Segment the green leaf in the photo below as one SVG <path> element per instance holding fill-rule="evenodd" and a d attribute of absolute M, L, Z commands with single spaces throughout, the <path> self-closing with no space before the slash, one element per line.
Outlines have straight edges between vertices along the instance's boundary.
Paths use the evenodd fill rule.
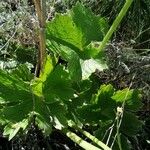
<path fill-rule="evenodd" d="M 86 59 L 95 58 L 97 57 L 95 56 L 100 55 L 96 58 L 98 59 L 103 59 L 105 55 L 104 56 L 104 51 L 99 51 L 99 49 L 101 42 L 97 42 L 93 41 L 91 43 L 84 48 L 84 54 L 83 54 Z"/>
<path fill-rule="evenodd" d="M 73 50 L 65 51 L 65 49 L 63 50 L 61 50 L 61 54 L 62 58 L 65 58 L 63 59 L 68 61 L 68 68 L 71 79 L 75 81 L 80 81 L 81 79 L 82 74 L 81 69 L 79 56 L 75 53 L 77 52 L 71 51 Z"/>
<path fill-rule="evenodd" d="M 77 50 L 75 51 L 80 51 L 80 48 L 81 50 L 83 46 L 82 41 L 82 33 L 73 22 L 71 17 L 70 13 L 66 14 L 56 14 L 55 19 L 48 23 L 47 26 L 47 37 L 49 40 L 53 40 L 57 42 L 58 43 L 62 44 L 71 48 L 72 49 Z"/>
<path fill-rule="evenodd" d="M 59 55 L 65 60 L 68 62 L 68 66 L 67 66 L 70 73 L 71 78 L 75 81 L 77 81 L 81 79 L 81 70 L 82 72 L 82 79 L 86 79 L 97 69 L 101 71 L 102 70 L 107 68 L 106 62 L 104 61 L 104 57 L 103 52 L 100 52 L 99 49 L 100 42 L 97 41 L 101 41 L 105 33 L 105 29 L 107 28 L 107 25 L 104 19 L 99 16 L 95 16 L 92 12 L 92 11 L 86 8 L 82 5 L 78 3 L 77 4 L 71 11 L 69 11 L 65 14 L 57 14 L 55 18 L 50 22 L 47 25 L 47 45 L 50 50 Z M 98 58 L 94 60 L 93 58 Z"/>
<path fill-rule="evenodd" d="M 106 143 L 108 136 L 109 132 L 108 132 L 114 121 L 115 120 L 108 120 L 104 121 L 101 121 L 99 124 L 99 128 L 97 128 L 94 132 L 94 137 L 95 135 L 98 139 L 102 140 L 102 138 L 105 143 Z"/>
<path fill-rule="evenodd" d="M 65 69 L 61 66 L 57 66 L 54 70 L 47 78 L 47 79 L 44 84 L 43 90 L 43 94 L 45 98 L 45 100 L 46 102 L 51 103 L 55 102 L 59 100 L 67 101 L 71 98 L 73 98 L 73 93 L 74 93 L 72 88 L 71 81 L 69 78 L 69 75 L 67 71 L 65 71 Z"/>
<path fill-rule="evenodd" d="M 43 70 L 40 74 L 40 77 L 33 80 L 32 83 L 32 89 L 35 95 L 36 94 L 38 96 L 42 97 L 43 95 L 43 84 L 49 75 L 53 70 L 55 65 L 56 65 L 56 61 L 57 61 L 55 57 L 51 57 L 50 55 L 46 55 L 48 56 L 46 57 L 44 65 Z"/>
<path fill-rule="evenodd" d="M 138 119 L 135 114 L 128 112 L 124 112 L 124 114 L 121 126 L 120 128 L 121 132 L 123 132 L 125 135 L 132 136 L 136 135 L 137 133 L 141 128 L 143 124 L 142 121 L 138 120 Z"/>
<path fill-rule="evenodd" d="M 43 91 L 43 82 L 40 78 L 36 78 L 31 82 L 32 84 L 31 85 L 33 93 L 38 96 L 41 97 L 43 96 L 42 89 Z"/>
<path fill-rule="evenodd" d="M 23 80 L 18 78 L 18 80 L 15 75 L 11 75 L 8 73 L 1 70 L 0 71 L 0 104 L 3 103 L 9 103 L 16 102 L 18 103 L 22 101 L 22 97 L 24 99 L 28 98 L 28 95 L 30 95 L 30 87 L 28 83 L 23 82 Z"/>
<path fill-rule="evenodd" d="M 10 140 L 17 134 L 20 129 L 24 129 L 23 130 L 27 127 L 28 123 L 28 121 L 29 120 L 25 119 L 23 121 L 13 124 L 14 123 L 9 123 L 9 124 L 5 126 L 3 134 L 5 136 L 9 135 L 9 140 Z"/>
<path fill-rule="evenodd" d="M 4 116 L 0 116 L 0 127 L 1 125 L 4 126 L 7 122 L 7 121 Z M 1 110 L 0 112 L 1 114 Z"/>
<path fill-rule="evenodd" d="M 70 76 L 72 80 L 77 81 L 81 80 L 81 75 L 82 75 L 80 63 L 80 59 L 77 53 L 68 47 L 66 46 L 61 45 L 63 44 L 57 44 L 59 43 L 49 41 L 48 44 L 49 42 L 49 47 L 51 47 L 52 51 L 57 54 L 61 56 L 62 59 L 68 62 L 68 68 Z"/>
<path fill-rule="evenodd" d="M 101 41 L 105 33 L 106 27 L 107 29 L 107 24 L 105 20 L 101 17 L 99 16 L 95 16 L 90 10 L 86 8 L 82 5 L 78 3 L 71 11 L 69 11 L 65 14 L 57 14 L 55 18 L 50 22 L 47 25 L 47 37 L 50 41 L 54 41 L 67 47 L 68 47 L 73 50 L 83 59 L 85 59 L 85 56 L 88 56 L 90 58 L 95 54 L 98 52 L 90 53 L 84 52 L 85 50 L 86 52 L 85 47 L 89 45 L 92 41 Z M 89 54 L 90 56 L 87 55 Z"/>
<path fill-rule="evenodd" d="M 90 80 L 82 80 L 82 81 L 78 83 L 73 86 L 77 94 L 75 98 L 71 100 L 68 104 L 70 114 L 75 113 L 73 114 L 77 116 L 76 117 L 82 118 L 85 122 L 95 122 L 99 120 L 97 119 L 101 120 L 103 119 L 104 120 L 109 119 L 107 118 L 105 113 L 103 114 L 102 115 L 103 110 L 101 106 L 100 104 L 99 106 L 98 99 L 97 88 L 99 88 L 99 85 L 94 78 Z M 108 111 L 109 110 L 113 110 L 112 105 L 112 104 L 108 106 L 112 108 L 110 109 L 108 107 Z M 111 115 L 107 114 L 108 117 L 112 116 L 112 114 Z M 112 112 L 112 111 L 110 112 L 111 114 Z"/>
<path fill-rule="evenodd" d="M 83 40 L 84 42 L 83 41 L 84 46 L 90 44 L 91 41 L 101 41 L 103 37 L 103 34 L 101 26 L 101 22 L 105 23 L 104 22 L 103 18 L 99 17 L 101 16 L 95 16 L 90 9 L 84 7 L 82 4 L 78 3 L 77 3 L 76 7 L 75 5 L 71 13 L 73 21 L 77 27 L 81 30 L 84 38 Z"/>
<path fill-rule="evenodd" d="M 59 129 L 60 130 L 65 127 L 67 126 L 67 117 L 66 119 L 67 107 L 63 104 L 65 103 L 56 102 L 54 103 L 53 103 L 49 105 L 48 106 L 48 107 L 50 111 L 51 116 L 53 119 L 53 121 L 52 121 L 55 128 Z"/>
<path fill-rule="evenodd" d="M 28 67 L 26 66 L 28 65 L 23 64 L 21 65 L 20 65 L 16 68 L 18 69 L 13 70 L 12 73 L 12 74 L 16 76 L 17 79 L 17 77 L 23 80 L 24 81 L 31 81 L 33 79 L 34 75 L 30 73 L 30 71 Z"/>
<path fill-rule="evenodd" d="M 114 120 L 115 118 L 115 114 L 114 109 L 115 111 L 116 106 L 115 102 L 111 99 L 111 95 L 112 96 L 114 92 L 114 87 L 113 89 L 112 85 L 102 85 L 97 92 L 97 93 L 94 94 L 94 91 L 91 91 L 92 88 L 94 88 L 93 85 L 86 91 L 78 94 L 80 95 L 74 99 L 72 99 L 72 101 L 70 105 L 72 112 L 74 111 L 78 118 L 87 123 L 99 123 L 99 121 Z M 76 107 L 78 108 L 75 108 Z"/>
<path fill-rule="evenodd" d="M 44 65 L 43 69 L 43 73 L 42 71 L 40 75 L 40 80 L 43 82 L 46 80 L 48 75 L 53 71 L 54 67 L 56 64 L 56 58 L 55 60 L 49 55 L 47 55 Z"/>
<path fill-rule="evenodd" d="M 101 114 L 101 109 L 97 107 L 99 106 L 93 105 L 86 105 L 84 106 L 83 106 L 79 108 L 76 110 L 78 115 L 78 118 L 81 119 L 81 122 L 93 124 L 98 124 L 100 120 L 101 120 L 103 116 Z"/>
<path fill-rule="evenodd" d="M 115 111 L 116 106 L 115 102 L 111 99 L 112 94 L 113 96 L 114 90 L 114 89 L 112 85 L 111 84 L 105 85 L 106 84 L 102 85 L 101 84 L 100 88 L 93 98 L 91 102 L 98 105 L 101 109 L 101 115 L 106 116 L 104 117 L 105 121 L 107 119 L 111 119 L 113 120 L 115 116 L 114 109 Z"/>
<path fill-rule="evenodd" d="M 11 75 L 10 73 L 6 73 L 5 71 L 0 70 L 0 113 L 0 121 L 4 126 L 6 123 L 10 123 L 9 124 L 5 126 L 4 135 L 8 135 L 11 140 L 18 132 L 22 127 L 23 130 L 27 127 L 22 125 L 24 125 L 24 120 L 28 120 L 36 115 L 35 122 L 43 132 L 47 135 L 51 132 L 53 121 L 57 119 L 60 123 L 60 124 L 67 125 L 63 122 L 67 122 L 65 117 L 66 111 L 65 106 L 62 102 L 61 109 L 60 108 L 60 102 L 58 102 L 57 106 L 54 106 L 45 102 L 45 98 L 47 100 L 44 96 L 42 92 L 43 85 L 43 81 L 45 80 L 46 86 L 46 88 L 50 88 L 54 89 L 46 92 L 50 93 L 52 92 L 52 95 L 60 98 L 64 100 L 68 100 L 69 98 L 73 96 L 73 91 L 71 88 L 71 84 L 68 73 L 62 68 L 64 67 L 56 67 L 53 71 L 49 72 L 48 70 L 48 74 L 44 74 L 42 77 L 42 80 L 38 79 L 33 80 L 34 86 L 29 84 L 25 82 L 21 79 L 17 79 L 15 74 Z M 55 76 L 57 81 L 55 85 L 55 83 Z M 58 110 L 62 110 L 61 114 L 58 114 L 61 112 Z M 50 82 L 50 87 L 49 85 Z M 60 87 L 58 86 L 61 85 Z M 65 91 L 60 91 L 63 90 Z M 57 113 L 55 112 L 58 111 Z"/>
<path fill-rule="evenodd" d="M 89 80 L 82 80 L 79 82 L 73 84 L 73 89 L 78 93 L 83 93 L 87 91 L 91 88 L 92 84 L 92 81 L 88 79 Z"/>
<path fill-rule="evenodd" d="M 19 122 L 23 120 L 25 118 L 27 118 L 29 113 L 33 110 L 33 106 L 32 99 L 28 99 L 31 97 L 25 97 L 25 99 L 19 104 L 12 106 L 5 107 L 2 109 L 2 113 L 1 114 L 8 120 L 12 122 Z"/>
<path fill-rule="evenodd" d="M 91 102 L 91 100 L 93 96 L 97 91 L 97 89 L 99 86 L 99 85 L 96 81 L 95 83 L 95 79 L 93 82 L 93 79 L 90 79 L 86 80 L 82 80 L 79 82 L 73 84 L 73 88 L 75 91 L 76 95 L 72 100 L 71 102 L 70 100 L 68 104 L 70 105 L 69 108 L 71 108 L 70 111 L 73 111 L 73 109 L 77 109 L 75 108 L 82 106 L 84 104 L 90 104 Z"/>
<path fill-rule="evenodd" d="M 50 134 L 52 130 L 52 125 L 49 123 L 45 121 L 45 115 L 43 119 L 40 115 L 37 114 L 35 119 L 36 121 L 36 123 L 40 129 L 42 129 L 43 132 L 45 136 L 51 135 Z"/>
<path fill-rule="evenodd" d="M 100 72 L 101 71 L 108 68 L 107 67 L 107 66 L 105 62 L 99 59 L 90 59 L 89 60 L 85 60 L 85 61 L 83 60 L 79 61 L 81 62 L 82 74 L 82 78 L 83 80 L 88 79 L 90 75 L 96 71 L 97 68 Z"/>
<path fill-rule="evenodd" d="M 16 126 L 16 128 L 13 128 L 12 125 L 8 124 L 9 125 L 5 126 L 3 134 L 4 136 L 8 136 L 9 134 L 9 140 L 10 140 L 17 134 L 20 129 L 20 126 Z"/>
<path fill-rule="evenodd" d="M 113 149 L 116 150 L 121 150 L 119 149 L 126 150 L 131 150 L 131 144 L 128 139 L 127 137 L 120 133 L 120 134 L 117 135 L 118 137 L 113 146 Z"/>
<path fill-rule="evenodd" d="M 92 99 L 92 103 L 97 104 L 98 104 L 102 107 L 108 107 L 108 103 L 109 104 L 113 102 L 111 99 L 112 94 L 113 96 L 114 90 L 114 89 L 112 85 L 110 84 L 107 85 L 103 84 L 103 86 L 102 84 L 98 90 L 97 94 L 94 95 L 96 96 Z"/>
<path fill-rule="evenodd" d="M 133 110 L 135 111 L 139 109 L 142 105 L 141 98 L 141 96 L 138 90 L 132 90 L 134 89 L 129 90 L 127 87 L 126 89 L 120 90 L 115 93 L 112 97 L 112 99 L 116 101 L 116 102 L 122 104 L 125 100 L 125 108 L 130 109 L 133 111 Z"/>

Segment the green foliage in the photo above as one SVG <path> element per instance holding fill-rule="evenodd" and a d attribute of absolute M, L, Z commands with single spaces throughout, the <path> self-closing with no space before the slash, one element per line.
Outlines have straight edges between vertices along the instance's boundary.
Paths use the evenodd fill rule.
<path fill-rule="evenodd" d="M 141 96 L 139 94 L 138 90 L 130 90 L 130 92 L 128 88 L 125 89 L 121 90 L 120 90 L 115 93 L 112 98 L 113 99 L 119 104 L 120 103 L 121 105 L 124 101 L 126 104 L 126 109 L 131 109 L 132 111 L 136 111 L 142 106 L 142 102 L 140 100 Z"/>
<path fill-rule="evenodd" d="M 111 84 L 105 85 L 99 85 L 98 81 L 94 78 L 93 74 L 97 69 L 101 71 L 107 67 L 104 56 L 102 51 L 99 51 L 99 45 L 107 29 L 107 23 L 99 16 L 94 16 L 90 10 L 85 8 L 80 4 L 78 3 L 72 10 L 63 15 L 58 13 L 52 22 L 47 23 L 47 46 L 50 50 L 51 56 L 47 55 L 45 62 L 43 71 L 38 78 L 33 78 L 33 76 L 25 65 L 21 65 L 16 69 L 9 73 L 0 69 L 0 121 L 4 126 L 4 135 L 9 136 L 9 141 L 21 130 L 26 130 L 29 124 L 33 121 L 42 130 L 45 135 L 49 135 L 54 127 L 65 132 L 70 122 L 73 122 L 77 127 L 81 127 L 86 124 L 88 125 L 100 127 L 95 133 L 101 132 L 99 138 L 102 140 L 107 128 L 112 126 L 113 123 L 115 128 L 111 137 L 107 136 L 111 142 L 115 139 L 115 135 L 117 135 L 117 139 L 114 143 L 120 148 L 125 143 L 127 143 L 127 136 L 131 136 L 135 135 L 142 124 L 138 119 L 133 112 L 138 110 L 141 106 L 139 90 L 128 89 L 117 91 Z M 84 141 L 80 142 L 81 138 L 71 132 L 66 132 L 67 135 L 82 147 L 88 149 L 94 146 Z M 59 64 L 58 59 L 60 57 L 66 61 L 67 65 Z M 104 143 L 102 144 L 107 147 L 105 149 L 110 149 Z M 117 123 L 121 120 L 121 126 Z M 100 149 L 96 147 L 95 149 Z"/>
<path fill-rule="evenodd" d="M 72 10 L 67 12 L 67 14 L 57 14 L 54 19 L 51 22 L 47 23 L 47 38 L 48 40 L 47 45 L 50 50 L 59 55 L 65 60 L 68 62 L 68 67 L 69 71 L 71 74 L 72 79 L 77 80 L 81 79 L 81 72 L 82 74 L 82 79 L 86 79 L 87 78 L 97 69 L 102 70 L 106 68 L 107 68 L 107 66 L 104 60 L 104 56 L 102 51 L 99 51 L 99 44 L 101 44 L 97 41 L 101 41 L 105 34 L 107 30 L 107 24 L 103 17 L 93 15 L 93 13 L 88 9 L 84 8 L 81 4 L 77 3 L 77 4 Z M 98 59 L 94 59 L 92 58 L 97 58 Z"/>
<path fill-rule="evenodd" d="M 80 61 L 80 59 L 77 53 L 70 48 L 66 46 L 64 46 L 55 42 L 51 43 L 50 42 L 49 40 L 48 45 L 49 49 L 55 50 L 54 51 L 54 53 L 59 54 L 62 58 L 62 59 L 67 61 L 68 63 L 68 68 L 70 75 L 71 79 L 77 81 L 81 79 L 82 75 Z"/>
<path fill-rule="evenodd" d="M 80 4 L 78 3 L 73 9 L 66 14 L 57 14 L 55 17 L 55 19 L 47 24 L 47 36 L 49 40 L 53 40 L 59 43 L 69 47 L 76 51 L 81 56 L 82 53 L 84 53 L 84 48 L 93 41 L 101 41 L 104 35 L 105 34 L 103 30 L 106 30 L 107 26 L 107 25 L 103 18 L 99 16 L 94 16 L 92 12 L 90 10 L 86 9 Z"/>
<path fill-rule="evenodd" d="M 95 131 L 95 136 L 99 138 L 99 139 L 103 139 L 105 136 L 105 140 L 108 138 L 109 132 L 108 132 L 110 127 L 114 124 L 114 126 L 117 128 L 111 127 L 114 128 L 113 131 L 110 141 L 112 142 L 116 134 L 116 128 L 118 129 L 119 128 L 117 122 L 115 124 L 114 120 L 116 119 L 117 114 L 116 109 L 119 108 L 123 107 L 122 105 L 124 101 L 126 101 L 124 113 L 123 111 L 123 116 L 121 126 L 119 130 L 119 134 L 122 134 L 120 138 L 123 138 L 123 143 L 118 141 L 117 140 L 115 145 L 120 142 L 122 146 L 126 143 L 127 143 L 127 137 L 130 136 L 134 136 L 139 130 L 142 126 L 142 122 L 138 120 L 138 119 L 135 114 L 131 113 L 133 111 L 138 108 L 142 106 L 141 102 L 140 101 L 140 96 L 139 91 L 126 89 L 122 91 L 124 92 L 117 91 L 111 86 L 113 85 L 102 85 L 99 89 L 97 93 L 93 97 L 91 103 L 84 105 L 81 107 L 77 109 L 77 114 L 81 120 L 79 120 L 85 124 L 92 124 L 95 126 L 99 126 L 99 130 Z M 118 102 L 122 100 L 122 104 Z M 119 149 L 115 147 L 117 146 L 114 146 L 114 149 Z M 120 92 L 123 95 L 121 96 L 120 97 Z M 119 121 L 119 117 L 118 119 L 115 121 Z M 122 135 L 127 135 L 123 137 L 122 136 Z M 134 92 L 136 92 L 136 96 L 135 94 Z M 116 97 L 116 99 L 113 98 Z"/>
<path fill-rule="evenodd" d="M 71 80 L 69 80 L 69 74 L 64 70 L 62 66 L 57 66 L 54 71 L 50 74 L 44 84 L 43 90 L 43 94 L 45 98 L 45 101 L 49 103 L 57 101 L 64 100 L 64 101 L 69 99 L 73 98 L 73 91 L 71 87 Z"/>
<path fill-rule="evenodd" d="M 12 70 L 12 74 L 16 76 L 16 78 L 19 78 L 23 80 L 24 81 L 28 81 L 28 82 L 32 80 L 34 77 L 34 75 L 30 73 L 30 71 L 28 67 L 26 66 L 28 65 L 23 64 L 21 65 L 19 65 L 16 69 Z"/>
<path fill-rule="evenodd" d="M 129 112 L 125 112 L 124 115 L 122 122 L 123 120 L 123 124 L 121 126 L 120 130 L 126 135 L 131 136 L 136 135 L 140 128 L 141 128 L 142 124 L 142 122 L 138 120 L 138 119 L 134 114 Z"/>
<path fill-rule="evenodd" d="M 121 24 L 120 22 L 120 26 L 115 35 L 115 39 L 120 40 L 121 38 L 121 40 L 130 42 L 130 40 L 135 40 L 134 46 L 137 48 L 141 47 L 144 48 L 149 48 L 150 44 L 149 39 L 149 33 L 150 11 L 150 1 L 148 0 L 134 0 L 133 3 L 130 8 L 123 20 Z M 90 0 L 92 1 L 87 0 L 83 0 L 80 2 L 84 3 L 85 6 L 91 9 L 94 13 L 95 14 L 100 14 L 108 19 L 110 25 L 111 25 L 123 6 L 125 1 L 126 0 L 113 1 L 115 0 L 100 0 L 102 1 L 96 0 Z M 65 7 L 71 7 L 79 0 L 68 0 L 67 2 L 65 1 L 64 3 Z M 145 42 L 144 43 L 144 44 L 141 43 Z"/>
<path fill-rule="evenodd" d="M 8 73 L 1 70 L 0 71 L 0 92 L 1 90 L 0 95 L 0 99 L 1 103 L 7 104 L 16 102 L 19 100 L 24 99 L 28 99 L 29 96 L 30 98 L 30 93 L 29 84 L 22 81 L 22 79 L 16 78 L 16 76 L 15 75 L 11 75 Z"/>
<path fill-rule="evenodd" d="M 6 123 L 9 122 L 7 126 L 4 130 L 5 135 L 9 134 L 9 139 L 11 139 L 17 133 L 20 128 L 23 128 L 24 120 L 26 120 L 30 121 L 30 117 L 31 119 L 35 114 L 36 116 L 35 122 L 39 125 L 39 128 L 43 129 L 43 132 L 48 135 L 50 133 L 51 129 L 51 125 L 66 124 L 64 115 L 66 109 L 61 101 L 66 100 L 67 100 L 72 97 L 73 97 L 73 92 L 69 87 L 70 83 L 68 78 L 67 77 L 68 73 L 60 66 L 58 66 L 52 71 L 48 74 L 46 79 L 43 83 L 42 79 L 44 78 L 33 80 L 31 85 L 31 82 L 25 82 L 18 76 L 17 75 L 17 79 L 15 74 L 11 75 L 1 70 L 0 75 L 0 103 L 2 106 L 0 119 L 4 118 L 6 119 Z M 64 92 L 65 90 L 66 94 L 64 96 Z M 22 67 L 19 71 L 21 72 Z M 24 72 L 22 72 L 23 76 Z M 52 117 L 50 120 L 50 116 Z M 17 124 L 17 126 L 14 125 Z M 55 81 L 54 79 L 55 76 Z M 64 91 L 61 90 L 63 89 Z M 9 131 L 7 130 L 10 129 Z"/>

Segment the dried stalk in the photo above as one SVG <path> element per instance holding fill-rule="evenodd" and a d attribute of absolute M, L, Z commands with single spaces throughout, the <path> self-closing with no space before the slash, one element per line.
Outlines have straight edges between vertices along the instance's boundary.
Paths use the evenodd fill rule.
<path fill-rule="evenodd" d="M 46 1 L 44 0 L 34 0 L 34 3 L 36 12 L 39 22 L 39 58 L 35 75 L 38 76 L 38 72 L 39 74 L 42 70 L 43 72 L 43 67 L 45 59 L 46 53 L 46 40 L 45 33 L 46 17 Z"/>

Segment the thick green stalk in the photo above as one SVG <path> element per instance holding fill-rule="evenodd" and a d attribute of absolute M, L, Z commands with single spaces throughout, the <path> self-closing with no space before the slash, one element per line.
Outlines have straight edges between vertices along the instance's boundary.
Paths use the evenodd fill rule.
<path fill-rule="evenodd" d="M 81 147 L 86 150 L 103 150 L 85 141 L 74 133 L 70 131 L 65 131 L 65 132 L 67 136 L 68 137 L 73 141 L 79 145 Z"/>
<path fill-rule="evenodd" d="M 102 51 L 105 47 L 107 43 L 110 39 L 112 35 L 115 31 L 116 29 L 119 25 L 122 19 L 125 15 L 127 11 L 131 5 L 133 1 L 134 0 L 126 0 L 126 2 L 120 12 L 110 28 L 103 40 L 100 46 L 100 49 L 98 50 Z"/>
<path fill-rule="evenodd" d="M 86 131 L 85 131 L 80 128 L 77 129 L 88 138 L 91 140 L 99 146 L 101 147 L 105 150 L 111 150 L 111 148 L 110 148 L 105 144 L 98 139 L 97 138 Z"/>

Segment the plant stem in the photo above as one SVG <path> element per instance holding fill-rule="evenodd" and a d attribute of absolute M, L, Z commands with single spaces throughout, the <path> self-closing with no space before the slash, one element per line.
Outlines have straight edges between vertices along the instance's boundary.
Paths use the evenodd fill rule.
<path fill-rule="evenodd" d="M 103 148 L 105 150 L 111 150 L 111 148 L 110 148 L 105 144 L 98 139 L 97 138 L 86 131 L 82 130 L 81 128 L 77 128 L 78 130 L 88 138 L 98 145 L 99 146 Z"/>
<path fill-rule="evenodd" d="M 85 141 L 77 135 L 74 133 L 70 131 L 66 130 L 67 131 L 64 131 L 67 136 L 68 137 L 74 142 L 76 143 L 81 147 L 86 150 L 103 150 Z"/>
<path fill-rule="evenodd" d="M 121 134 L 119 133 L 118 132 L 117 138 L 117 142 L 120 150 L 122 150 L 121 141 L 121 137 L 120 139 Z"/>
<path fill-rule="evenodd" d="M 131 5 L 133 1 L 134 0 L 126 0 L 126 2 L 118 15 L 110 28 L 103 40 L 100 46 L 100 47 L 99 51 L 102 51 L 105 47 L 107 43 L 110 39 L 112 35 L 115 31 L 116 29 L 119 25 L 121 21 L 125 15 L 127 11 Z"/>
<path fill-rule="evenodd" d="M 43 67 L 45 59 L 46 53 L 46 40 L 45 33 L 46 17 L 46 1 L 44 0 L 34 0 L 35 7 L 37 15 L 39 22 L 39 61 L 38 59 L 40 71 L 37 72 L 39 72 L 43 71 Z"/>

